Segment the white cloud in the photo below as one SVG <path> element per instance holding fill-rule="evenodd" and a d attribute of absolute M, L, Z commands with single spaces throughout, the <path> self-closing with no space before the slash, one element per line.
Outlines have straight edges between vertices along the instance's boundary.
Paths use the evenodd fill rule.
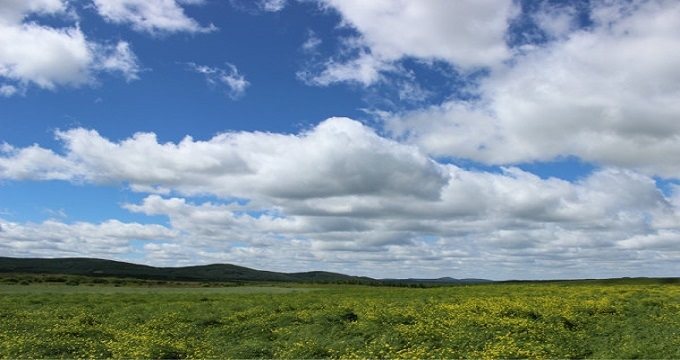
<path fill-rule="evenodd" d="M 316 51 L 316 50 L 323 42 L 321 38 L 314 32 L 314 31 L 310 30 L 308 32 L 307 39 L 303 44 L 301 47 L 303 51 L 312 53 Z"/>
<path fill-rule="evenodd" d="M 473 68 L 481 66 L 494 66 L 509 57 L 510 53 L 504 39 L 509 19 L 516 14 L 517 10 L 511 1 L 457 1 L 453 2 L 445 0 L 411 1 L 405 0 L 395 1 L 327 0 L 326 4 L 338 10 L 347 24 L 357 29 L 372 52 L 381 58 L 391 61 L 410 56 L 425 59 L 434 59 L 443 60 L 464 68 Z"/>
<path fill-rule="evenodd" d="M 286 7 L 287 0 L 260 0 L 259 2 L 259 6 L 264 10 L 270 12 L 277 12 L 282 10 Z"/>
<path fill-rule="evenodd" d="M 5 179 L 56 179 L 100 183 L 126 183 L 136 190 L 152 193 L 140 202 L 123 204 L 124 208 L 139 215 L 168 216 L 169 228 L 126 227 L 115 223 L 105 229 L 102 225 L 8 224 L 16 228 L 8 253 L 19 254 L 22 246 L 31 246 L 34 253 L 47 252 L 52 244 L 19 239 L 50 239 L 48 232 L 60 234 L 58 239 L 77 238 L 73 233 L 105 233 L 97 238 L 113 239 L 123 252 L 129 244 L 122 239 L 157 239 L 165 242 L 146 245 L 141 251 L 146 261 L 159 265 L 229 262 L 273 270 L 287 271 L 321 269 L 376 276 L 480 276 L 496 278 L 556 278 L 568 271 L 569 276 L 669 275 L 659 273 L 658 266 L 677 256 L 677 242 L 680 237 L 680 204 L 678 192 L 666 197 L 657 188 L 654 179 L 631 170 L 604 167 L 575 183 L 553 178 L 543 179 L 514 167 L 503 168 L 501 173 L 473 171 L 433 162 L 415 148 L 378 136 L 373 130 L 348 119 L 332 118 L 298 135 L 246 132 L 222 134 L 203 142 L 188 137 L 178 143 L 159 144 L 154 134 L 139 134 L 115 143 L 90 130 L 76 129 L 57 133 L 66 146 L 62 156 L 36 146 L 19 149 L 4 144 L 0 165 L 0 175 Z M 213 201 L 187 199 L 194 194 L 212 196 Z M 384 266 L 388 262 L 405 267 L 403 271 Z M 170 262 L 174 254 L 183 254 L 179 262 Z M 414 275 L 412 268 L 424 269 Z"/>
<path fill-rule="evenodd" d="M 17 149 L 8 144 L 4 144 L 0 150 L 3 156 L 0 157 L 0 177 L 5 179 L 24 180 L 32 179 L 37 180 L 76 180 L 78 172 L 77 165 L 48 149 L 42 148 L 36 145 L 21 149 Z"/>
<path fill-rule="evenodd" d="M 15 95 L 18 91 L 18 90 L 15 86 L 11 85 L 5 85 L 7 84 L 3 85 L 0 85 L 0 95 L 7 97 L 9 97 Z"/>
<path fill-rule="evenodd" d="M 108 46 L 100 45 L 97 52 L 98 52 L 100 59 L 97 63 L 96 67 L 102 70 L 112 72 L 118 72 L 125 77 L 127 81 L 138 80 L 138 74 L 141 70 L 136 56 L 132 51 L 128 42 L 120 41 L 114 46 Z"/>
<path fill-rule="evenodd" d="M 139 240 L 146 241 L 171 239 L 179 236 L 177 232 L 162 226 L 153 224 L 125 223 L 115 220 L 108 220 L 98 224 L 83 222 L 78 222 L 70 224 L 54 220 L 48 220 L 41 223 L 30 223 L 22 224 L 1 220 L 3 242 L 0 248 L 4 254 L 9 256 L 28 257 L 42 256 L 46 257 L 65 256 L 82 256 L 109 257 L 113 254 L 121 256 L 135 252 L 130 243 L 131 240 Z"/>
<path fill-rule="evenodd" d="M 1 163 L 5 179 L 25 179 L 30 172 L 38 179 L 48 170 L 51 176 L 70 177 L 98 183 L 127 182 L 136 186 L 155 186 L 168 187 L 186 194 L 209 193 L 224 196 L 251 197 L 252 193 L 274 198 L 308 198 L 342 196 L 350 194 L 382 194 L 394 196 L 437 198 L 446 178 L 434 163 L 413 147 L 405 146 L 380 137 L 369 128 L 347 118 L 330 118 L 312 129 L 299 135 L 286 135 L 254 132 L 224 133 L 206 141 L 195 141 L 188 136 L 177 144 L 159 144 L 152 133 L 139 133 L 116 144 L 100 136 L 97 132 L 81 129 L 57 132 L 57 136 L 66 144 L 65 156 L 55 155 L 52 151 L 36 147 L 15 149 L 8 145 Z"/>
<path fill-rule="evenodd" d="M 79 175 L 88 180 L 101 183 L 127 181 L 133 184 L 153 186 L 157 184 L 178 185 L 184 183 L 199 187 L 206 184 L 200 177 L 210 174 L 237 174 L 247 171 L 246 166 L 236 153 L 217 141 L 213 142 L 195 142 L 189 136 L 177 144 L 158 144 L 155 134 L 145 133 L 138 133 L 131 138 L 116 144 L 102 137 L 96 132 L 83 129 L 74 129 L 63 132 L 58 132 L 57 136 L 65 142 L 68 149 L 67 160 L 72 164 L 84 167 Z"/>
<path fill-rule="evenodd" d="M 537 25 L 543 30 L 548 37 L 553 39 L 558 38 L 563 38 L 578 28 L 577 21 L 577 9 L 573 7 L 569 3 L 553 5 L 546 2 L 540 4 L 540 9 L 535 13 L 532 16 Z"/>
<path fill-rule="evenodd" d="M 674 160 L 680 156 L 680 124 L 676 121 L 680 113 L 680 70 L 676 65 L 680 60 L 680 25 L 676 20 L 680 15 L 680 6 L 677 2 L 649 1 L 630 8 L 617 2 L 595 3 L 593 11 L 594 24 L 592 28 L 565 33 L 566 25 L 555 31 L 564 35 L 544 45 L 522 48 L 507 66 L 495 69 L 488 77 L 480 81 L 478 90 L 482 100 L 472 102 L 448 101 L 438 106 L 386 117 L 385 127 L 395 135 L 420 145 L 431 154 L 464 158 L 491 164 L 502 164 L 552 160 L 560 156 L 576 156 L 588 162 L 635 169 L 646 174 L 679 179 L 680 174 Z"/>
<path fill-rule="evenodd" d="M 0 23 L 11 24 L 21 23 L 27 14 L 34 13 L 44 15 L 52 15 L 66 12 L 68 3 L 63 0 L 8 0 L 0 3 Z"/>
<path fill-rule="evenodd" d="M 7 96 L 24 93 L 26 88 L 32 84 L 44 89 L 55 89 L 59 86 L 76 86 L 95 83 L 97 72 L 120 72 L 129 80 L 135 79 L 139 70 L 134 55 L 124 41 L 112 47 L 88 40 L 78 25 L 70 27 L 57 28 L 40 24 L 36 21 L 24 21 L 30 15 L 45 16 L 50 15 L 69 21 L 74 17 L 66 1 L 48 0 L 32 0 L 19 2 L 13 1 L 0 3 L 0 77 L 6 81 L 2 85 L 2 95 Z"/>
<path fill-rule="evenodd" d="M 311 85 L 325 86 L 339 82 L 355 82 L 364 86 L 368 86 L 377 82 L 381 77 L 381 72 L 387 71 L 394 68 L 391 64 L 380 60 L 364 51 L 360 56 L 351 60 L 344 62 L 337 62 L 332 59 L 327 61 L 321 66 L 323 69 L 319 74 L 315 71 L 304 70 L 297 73 L 298 78 Z"/>
<path fill-rule="evenodd" d="M 256 247 L 262 245 L 261 240 L 271 234 L 294 234 L 307 225 L 298 220 L 275 215 L 273 210 L 263 211 L 258 211 L 256 215 L 248 214 L 247 207 L 233 203 L 225 205 L 221 204 L 204 203 L 199 205 L 190 203 L 182 198 L 163 198 L 157 195 L 150 195 L 140 204 L 124 204 L 125 208 L 133 212 L 143 213 L 147 215 L 164 215 L 169 217 L 173 229 L 189 235 L 185 241 L 187 245 L 200 246 L 229 247 L 229 243 L 246 243 Z"/>
<path fill-rule="evenodd" d="M 226 62 L 227 69 L 215 67 L 211 67 L 203 65 L 198 65 L 190 62 L 188 65 L 190 69 L 204 75 L 209 84 L 213 86 L 226 86 L 229 97 L 233 99 L 236 99 L 243 96 L 250 84 L 234 65 Z"/>
<path fill-rule="evenodd" d="M 679 209 L 659 193 L 652 179 L 629 171 L 610 169 L 600 171 L 577 183 L 554 179 L 544 180 L 515 168 L 508 168 L 501 174 L 466 171 L 449 165 L 451 180 L 443 189 L 441 199 L 434 201 L 414 199 L 408 203 L 385 196 L 347 196 L 340 198 L 290 199 L 278 202 L 275 208 L 257 208 L 257 203 L 193 204 L 182 198 L 165 198 L 152 194 L 139 204 L 125 204 L 128 210 L 145 214 L 168 216 L 173 229 L 186 235 L 171 245 L 151 245 L 149 256 L 157 261 L 167 260 L 170 246 L 192 261 L 244 263 L 268 269 L 288 271 L 322 268 L 376 276 L 413 276 L 413 268 L 421 269 L 432 267 L 439 275 L 464 274 L 470 276 L 536 278 L 560 278 L 566 270 L 572 276 L 588 277 L 653 272 L 661 254 L 672 257 L 680 240 Z M 408 269 L 384 268 L 386 262 L 399 264 Z M 636 259 L 633 265 L 619 261 Z"/>
<path fill-rule="evenodd" d="M 14 80 L 21 84 L 33 83 L 43 88 L 53 89 L 58 85 L 78 85 L 91 82 L 92 78 L 90 66 L 93 60 L 93 54 L 81 30 L 76 28 L 57 29 L 30 23 L 24 24 L 0 25 L 0 76 L 10 80 Z"/>
<path fill-rule="evenodd" d="M 209 32 L 217 30 L 214 25 L 202 26 L 193 19 L 186 16 L 181 6 L 174 0 L 94 0 L 94 3 L 100 15 L 110 22 L 124 24 L 130 24 L 134 30 L 153 34 L 179 32 Z M 203 2 L 191 1 L 180 1 L 180 3 L 191 4 L 199 4 Z"/>
<path fill-rule="evenodd" d="M 321 70 L 314 69 L 302 72 L 307 81 L 321 86 L 334 82 L 357 81 L 366 86 L 380 80 L 379 73 L 394 70 L 395 63 L 405 58 L 445 61 L 465 71 L 488 67 L 495 67 L 510 57 L 511 53 L 505 42 L 505 33 L 510 19 L 518 13 L 513 1 L 449 1 L 445 0 L 413 1 L 403 0 L 395 1 L 325 0 L 325 6 L 337 10 L 343 18 L 344 25 L 357 30 L 358 36 L 346 40 L 343 51 L 349 53 L 320 65 Z"/>

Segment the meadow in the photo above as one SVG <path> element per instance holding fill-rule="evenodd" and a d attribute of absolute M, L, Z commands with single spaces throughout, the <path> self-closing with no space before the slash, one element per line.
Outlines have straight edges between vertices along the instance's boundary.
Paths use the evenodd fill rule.
<path fill-rule="evenodd" d="M 680 285 L 657 283 L 608 284 L 593 282 L 556 282 L 552 283 L 504 283 L 424 288 L 327 285 L 282 284 L 269 286 L 230 286 L 184 287 L 155 285 L 117 286 L 110 284 L 66 285 L 62 283 L 40 283 L 0 285 L 0 358 L 482 358 L 680 358 Z"/>

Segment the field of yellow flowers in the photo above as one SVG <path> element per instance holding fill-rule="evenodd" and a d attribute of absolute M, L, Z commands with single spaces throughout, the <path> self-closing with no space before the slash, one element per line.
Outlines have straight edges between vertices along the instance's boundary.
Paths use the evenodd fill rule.
<path fill-rule="evenodd" d="M 173 288 L 49 285 L 0 285 L 0 358 L 680 358 L 680 284 L 509 283 L 429 288 L 406 288 L 329 285 L 291 288 L 275 287 Z"/>

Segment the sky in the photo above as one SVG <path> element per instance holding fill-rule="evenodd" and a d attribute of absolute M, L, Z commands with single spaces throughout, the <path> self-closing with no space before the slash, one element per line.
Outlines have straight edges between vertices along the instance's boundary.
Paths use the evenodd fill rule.
<path fill-rule="evenodd" d="M 228 263 L 264 270 L 290 272 L 321 270 L 378 278 L 415 278 L 560 279 L 680 275 L 680 1 L 413 0 L 0 0 L 0 257 L 94 257 L 160 266 L 177 266 Z"/>

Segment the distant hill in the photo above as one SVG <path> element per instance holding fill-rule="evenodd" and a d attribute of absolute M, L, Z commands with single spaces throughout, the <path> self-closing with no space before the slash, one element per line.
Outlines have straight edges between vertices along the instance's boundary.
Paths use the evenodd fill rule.
<path fill-rule="evenodd" d="M 193 281 L 246 281 L 279 282 L 322 281 L 343 281 L 352 282 L 367 281 L 372 279 L 327 272 L 319 272 L 283 273 L 264 271 L 228 264 L 216 264 L 200 266 L 174 267 L 156 267 L 109 260 L 89 258 L 18 258 L 0 257 L 0 273 L 60 274 L 65 275 L 77 275 L 99 277 L 121 277 L 156 280 Z"/>
<path fill-rule="evenodd" d="M 127 278 L 146 280 L 213 282 L 317 282 L 382 285 L 391 286 L 424 286 L 480 284 L 497 282 L 492 280 L 472 278 L 459 279 L 448 277 L 433 279 L 412 278 L 402 279 L 377 279 L 353 276 L 338 273 L 319 271 L 284 273 L 258 270 L 230 264 L 219 264 L 179 267 L 157 267 L 103 259 L 89 258 L 22 258 L 0 257 L 0 274 L 78 275 L 76 276 Z M 680 277 L 656 278 L 639 277 L 627 278 L 556 280 L 507 280 L 496 283 L 534 283 L 549 282 L 553 283 L 618 285 L 633 284 L 680 284 Z"/>
<path fill-rule="evenodd" d="M 22 258 L 0 257 L 0 273 L 58 274 L 63 275 L 76 275 L 96 277 L 108 277 L 131 278 L 152 280 L 193 281 L 226 282 L 240 281 L 247 282 L 327 282 L 393 284 L 463 284 L 492 282 L 491 280 L 477 279 L 455 279 L 448 277 L 436 279 L 375 279 L 367 277 L 360 277 L 331 272 L 317 271 L 285 273 L 257 270 L 245 267 L 228 264 L 216 264 L 196 266 L 176 267 L 157 267 L 110 260 L 91 258 Z"/>

